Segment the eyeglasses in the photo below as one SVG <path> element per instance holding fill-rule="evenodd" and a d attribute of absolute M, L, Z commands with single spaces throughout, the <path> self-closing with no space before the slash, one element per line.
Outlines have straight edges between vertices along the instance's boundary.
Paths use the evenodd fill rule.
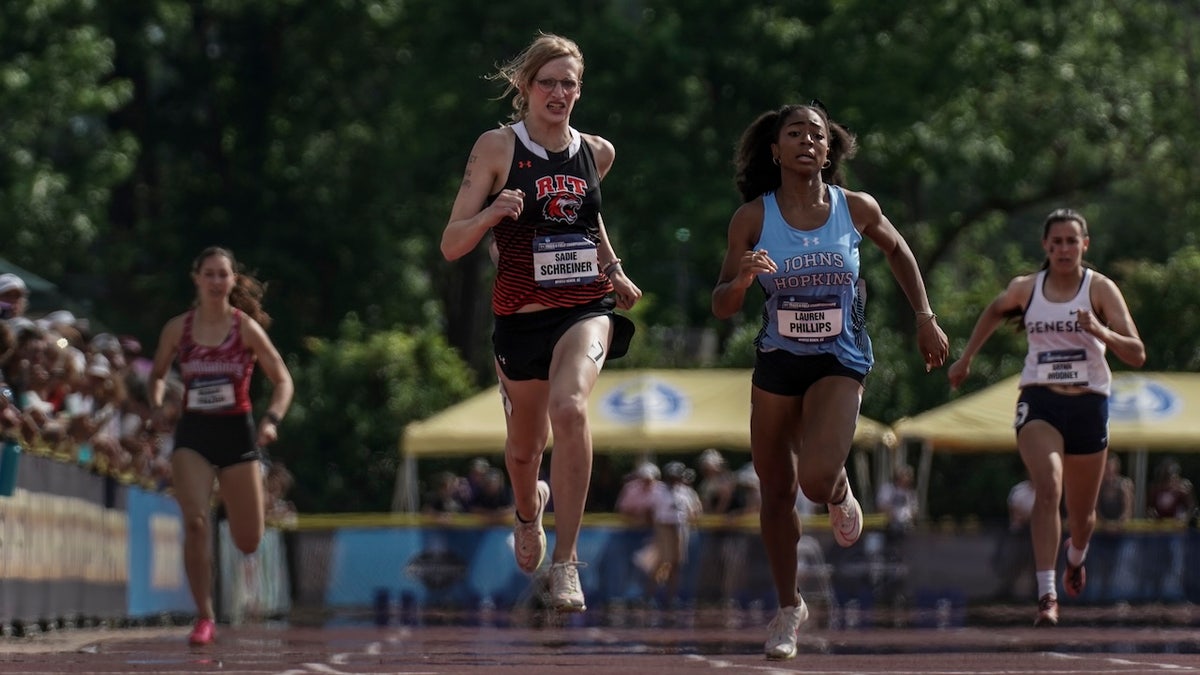
<path fill-rule="evenodd" d="M 581 83 L 579 81 L 571 79 L 564 79 L 560 80 L 552 78 L 544 78 L 533 81 L 542 92 L 549 94 L 555 91 L 556 86 L 561 86 L 564 94 L 573 94 L 579 87 Z"/>

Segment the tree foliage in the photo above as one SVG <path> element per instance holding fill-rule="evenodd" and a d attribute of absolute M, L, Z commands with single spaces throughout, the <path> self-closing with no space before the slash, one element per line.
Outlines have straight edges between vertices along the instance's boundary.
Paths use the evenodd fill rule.
<path fill-rule="evenodd" d="M 473 393 L 467 365 L 437 332 L 369 331 L 353 314 L 342 323 L 338 338 L 309 338 L 304 359 L 294 359 L 290 365 L 299 387 L 278 446 L 271 453 L 285 460 L 303 489 L 293 495 L 301 511 L 389 511 L 399 459 L 397 431 L 412 421 L 425 418 Z"/>
<path fill-rule="evenodd" d="M 90 301 L 109 323 L 152 343 L 162 320 L 192 300 L 187 262 L 210 243 L 228 246 L 268 284 L 275 339 L 302 373 L 321 357 L 308 345 L 345 342 L 343 319 L 353 313 L 364 345 L 376 334 L 442 335 L 470 366 L 461 376 L 470 388 L 490 381 L 490 261 L 481 251 L 449 265 L 437 246 L 473 140 L 511 112 L 500 86 L 484 77 L 542 30 L 574 37 L 586 54 L 584 89 L 572 122 L 615 143 L 617 160 L 604 185 L 606 224 L 631 276 L 646 291 L 633 353 L 611 366 L 750 364 L 749 345 L 762 311 L 754 294 L 732 322 L 712 319 L 708 304 L 738 197 L 732 183 L 732 151 L 742 130 L 765 109 L 816 98 L 858 135 L 862 150 L 850 166 L 849 187 L 871 192 L 914 248 L 955 354 L 962 347 L 980 309 L 1010 278 L 1040 265 L 1040 220 L 1053 207 L 1072 206 L 1086 213 L 1093 236 L 1089 259 L 1124 284 L 1139 325 L 1164 328 L 1149 337 L 1154 368 L 1193 368 L 1197 359 L 1177 321 L 1184 307 L 1174 293 L 1194 281 L 1187 246 L 1200 246 L 1200 172 L 1191 155 L 1200 142 L 1200 12 L 1192 4 L 1160 0 L 1096 3 L 1090 0 L 957 0 L 780 2 L 603 0 L 557 5 L 477 0 L 167 0 L 100 3 L 93 0 L 0 0 L 0 226 L 4 255 Z M 944 374 L 926 374 L 916 353 L 912 314 L 877 250 L 864 247 L 864 269 L 872 295 L 867 313 L 879 363 L 868 381 L 863 413 L 888 421 L 946 401 Z M 1016 370 L 1020 336 L 1000 333 L 977 360 L 968 391 Z M 712 358 L 696 353 L 712 334 L 719 344 Z M 348 419 L 339 430 L 359 433 Z"/>

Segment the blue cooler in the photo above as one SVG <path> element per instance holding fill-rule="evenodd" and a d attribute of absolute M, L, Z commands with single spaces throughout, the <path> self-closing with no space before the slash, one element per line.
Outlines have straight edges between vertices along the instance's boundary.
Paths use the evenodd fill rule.
<path fill-rule="evenodd" d="M 0 451 L 0 496 L 8 497 L 13 494 L 16 484 L 20 462 L 21 446 L 14 440 L 5 438 Z"/>

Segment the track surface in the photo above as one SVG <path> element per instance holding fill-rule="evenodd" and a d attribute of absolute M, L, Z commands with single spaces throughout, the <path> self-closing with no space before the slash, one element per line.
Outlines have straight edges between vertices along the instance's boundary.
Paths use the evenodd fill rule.
<path fill-rule="evenodd" d="M 662 613 L 634 625 L 587 625 L 580 621 L 517 622 L 501 616 L 502 625 L 480 625 L 478 618 L 456 623 L 451 619 L 421 625 L 317 627 L 250 625 L 220 627 L 216 644 L 197 649 L 186 645 L 187 628 L 68 630 L 23 638 L 0 638 L 0 672 L 40 675 L 200 673 L 304 675 L 375 674 L 437 675 L 470 672 L 524 675 L 558 672 L 567 667 L 573 675 L 651 673 L 659 675 L 720 671 L 739 673 L 895 674 L 1020 673 L 1200 673 L 1200 630 L 1194 624 L 1176 625 L 1101 624 L 1035 629 L 1022 625 L 945 628 L 872 628 L 839 631 L 809 626 L 801 636 L 799 657 L 789 662 L 766 661 L 761 653 L 766 621 L 704 621 Z"/>

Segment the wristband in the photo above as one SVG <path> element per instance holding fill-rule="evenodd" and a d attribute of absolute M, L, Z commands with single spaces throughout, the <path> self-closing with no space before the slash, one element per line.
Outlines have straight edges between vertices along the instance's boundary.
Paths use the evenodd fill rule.
<path fill-rule="evenodd" d="M 937 314 L 931 311 L 929 312 L 917 312 L 918 319 L 917 328 L 919 328 L 937 319 Z"/>
<path fill-rule="evenodd" d="M 263 418 L 269 421 L 276 426 L 279 426 L 282 420 L 282 418 L 276 413 L 269 410 L 263 414 Z"/>
<path fill-rule="evenodd" d="M 603 268 L 602 272 L 605 276 L 609 276 L 617 267 L 621 265 L 622 260 L 620 258 L 616 258 Z"/>

